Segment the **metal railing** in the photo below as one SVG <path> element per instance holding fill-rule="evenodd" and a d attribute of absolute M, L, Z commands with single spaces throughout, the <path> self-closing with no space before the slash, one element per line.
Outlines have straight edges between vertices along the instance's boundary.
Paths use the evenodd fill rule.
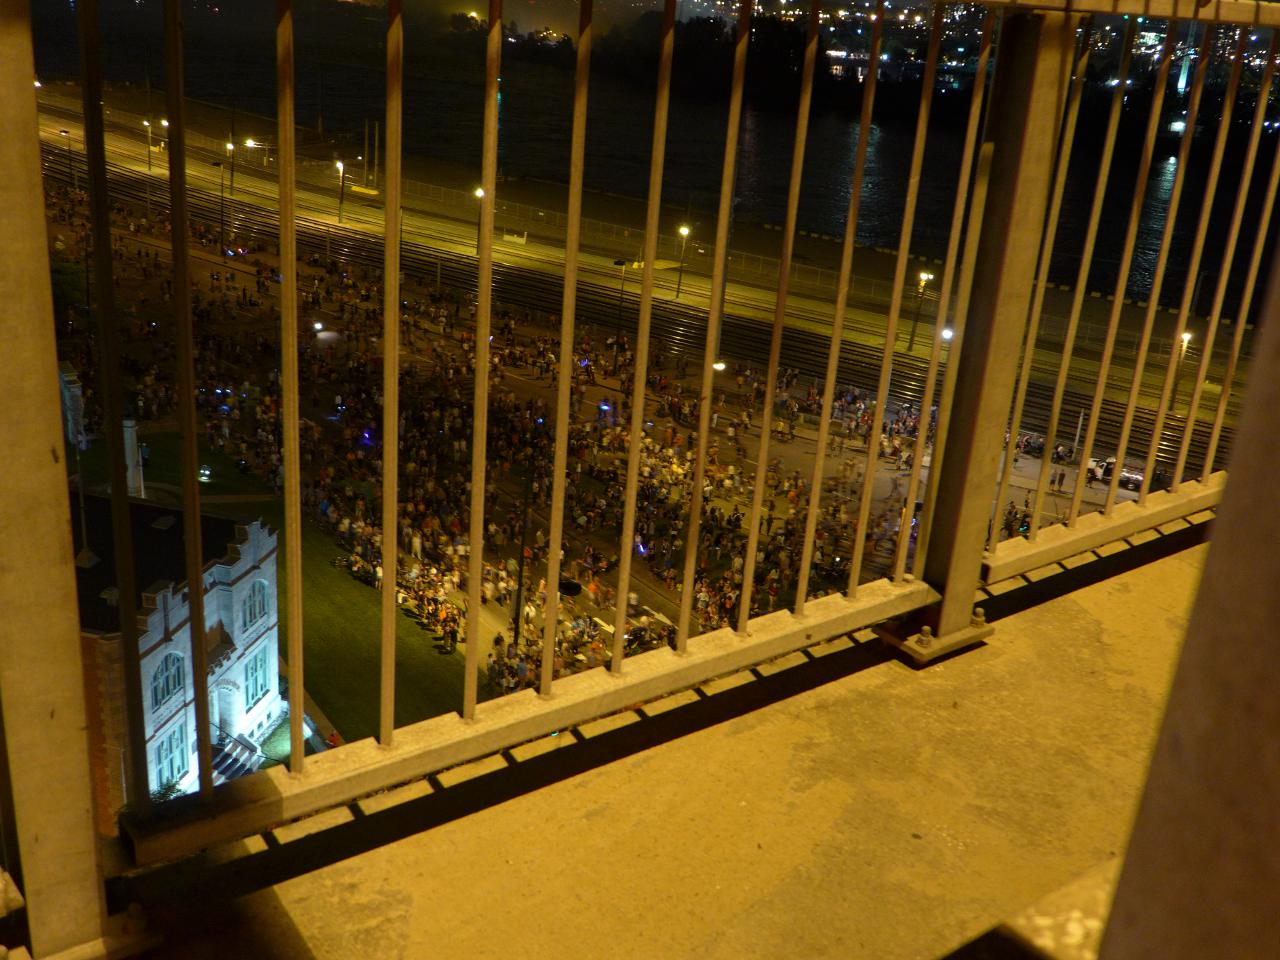
<path fill-rule="evenodd" d="M 1223 493 L 1220 449 L 1245 347 L 1242 321 L 1223 344 L 1221 312 L 1233 258 L 1249 258 L 1240 318 L 1254 295 L 1280 164 L 1272 161 L 1262 222 L 1253 238 L 1239 236 L 1274 73 L 1274 38 L 1259 72 L 1243 63 L 1246 32 L 1280 28 L 1280 10 L 1268 4 L 1223 3 L 1204 10 L 1191 2 L 1133 5 L 1133 12 L 1186 18 L 1146 25 L 1166 37 L 1156 69 L 1156 96 L 1144 116 L 1145 146 L 1123 231 L 1127 239 L 1104 325 L 1084 318 L 1091 253 L 1103 226 L 1102 209 L 1135 58 L 1132 23 L 1118 63 L 1091 64 L 1089 3 L 992 3 L 985 19 L 946 254 L 928 301 L 909 252 L 942 43 L 944 4 L 934 6 L 911 159 L 892 281 L 855 278 L 857 222 L 878 80 L 872 72 L 862 90 L 859 140 L 838 272 L 793 263 L 820 5 L 811 3 L 780 258 L 730 254 L 728 244 L 753 2 L 740 2 L 715 239 L 707 248 L 708 309 L 686 332 L 701 339 L 701 370 L 678 396 L 654 391 L 657 261 L 685 255 L 681 238 L 659 234 L 677 0 L 665 2 L 645 227 L 634 232 L 581 217 L 592 5 L 581 3 L 567 215 L 506 202 L 497 196 L 497 84 L 502 58 L 502 0 L 490 0 L 487 23 L 484 137 L 479 196 L 406 182 L 400 173 L 403 39 L 400 0 L 388 3 L 386 216 L 382 222 L 380 432 L 397 438 L 419 398 L 399 386 L 409 360 L 402 325 L 401 199 L 478 212 L 474 325 L 465 342 L 472 395 L 466 436 L 449 482 L 466 496 L 458 533 L 467 612 L 463 685 L 454 713 L 396 726 L 396 590 L 381 594 L 377 736 L 304 758 L 303 709 L 292 709 L 290 762 L 213 788 L 201 590 L 191 591 L 197 794 L 148 810 L 146 746 L 142 731 L 135 585 L 121 580 L 121 624 L 130 699 L 127 842 L 137 865 L 170 860 L 871 625 L 921 663 L 976 642 L 991 631 L 972 608 L 976 588 L 1214 507 Z M 538 222 L 564 241 L 554 342 L 556 386 L 543 430 L 526 435 L 551 451 L 549 529 L 545 554 L 546 589 L 540 634 L 526 647 L 536 682 L 518 693 L 481 701 L 486 565 L 503 557 L 487 533 L 504 472 L 487 445 L 509 422 L 493 372 L 502 274 L 495 229 Z M 587 389 L 581 370 L 603 360 L 578 345 L 605 292 L 580 279 L 593 237 L 636 246 L 641 292 L 627 311 L 635 342 L 612 352 L 627 444 L 591 446 L 620 515 L 593 534 L 617 544 L 617 585 L 603 667 L 579 672 L 556 666 L 575 629 L 562 623 L 560 551 L 569 543 L 570 460 L 588 457 L 572 391 Z M 293 119 L 293 4 L 281 0 L 277 19 L 280 297 L 280 446 L 284 475 L 288 690 L 300 705 L 307 678 L 301 508 L 304 457 L 300 426 L 297 168 Z M 1198 135 L 1215 143 L 1186 276 L 1197 276 L 1233 106 L 1253 99 L 1251 134 L 1220 275 L 1197 347 L 1188 350 L 1190 283 L 1164 339 L 1157 334 L 1158 305 L 1206 78 L 1225 73 L 1224 108 Z M 182 463 L 187 583 L 201 583 L 194 322 L 189 302 L 188 194 L 183 155 L 202 140 L 185 130 L 181 82 L 169 89 L 171 226 L 179 415 L 185 438 Z M 1173 59 L 1192 56 L 1196 65 L 1152 293 L 1138 330 L 1125 330 L 1125 289 Z M 1083 151 L 1093 187 L 1084 252 L 1065 318 L 1044 313 L 1082 90 L 1098 69 L 1115 86 L 1102 148 Z M 735 472 L 725 470 L 719 400 L 736 374 L 719 370 L 729 282 L 772 272 L 772 323 L 758 329 L 764 378 L 742 403 L 759 433 L 736 436 Z M 81 3 L 87 165 L 102 355 L 118 348 L 96 3 Z M 775 412 L 802 413 L 781 374 L 796 294 L 830 296 L 821 384 L 805 402 L 817 421 L 801 447 L 782 448 Z M 627 656 L 637 625 L 627 601 L 659 516 L 673 548 L 667 597 L 675 614 L 669 646 Z M 104 362 L 100 372 L 120 569 L 130 561 L 119 363 Z M 381 504 L 382 578 L 392 586 L 407 560 L 396 548 L 404 498 L 396 443 L 386 443 L 372 481 Z M 1033 472 L 1017 471 L 1033 398 L 1046 396 L 1043 451 Z M 180 3 L 165 2 L 167 74 L 184 75 Z M 849 336 L 856 301 L 885 306 L 873 335 Z M 1084 441 L 1059 466 L 1052 456 L 1077 407 Z M 1025 490 L 1025 515 L 1001 538 L 1011 485 Z M 943 319 L 922 331 L 923 358 L 913 348 L 924 303 Z M 1069 399 L 1068 382 L 1087 368 L 1093 392 Z M 869 36 L 872 63 L 878 61 L 885 19 L 878 15 Z M 1180 373 L 1198 357 L 1185 409 L 1178 392 Z M 1121 14 L 1126 3 L 1096 3 L 1098 16 Z M 1247 69 L 1264 95 L 1240 93 Z M 1207 379 L 1222 385 L 1213 403 L 1204 403 Z M 26 93 L 19 120 L 35 113 L 34 97 Z M 1098 503 L 1085 494 L 1095 480 L 1106 486 Z M 1137 497 L 1121 503 L 1121 484 L 1135 484 Z M 747 476 L 744 495 L 719 493 Z M 1167 491 L 1154 484 L 1157 467 L 1169 475 Z"/>

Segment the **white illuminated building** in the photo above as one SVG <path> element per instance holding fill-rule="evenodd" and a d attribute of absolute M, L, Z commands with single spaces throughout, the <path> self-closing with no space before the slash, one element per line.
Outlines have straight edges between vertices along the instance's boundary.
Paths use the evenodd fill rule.
<path fill-rule="evenodd" d="M 279 687 L 277 581 L 276 573 L 277 535 L 259 520 L 243 523 L 205 516 L 201 525 L 205 560 L 203 578 L 210 730 L 215 785 L 256 769 L 263 763 L 259 745 L 288 712 Z M 150 790 L 173 789 L 185 793 L 198 789 L 196 720 L 187 583 L 172 579 L 181 575 L 183 534 L 181 512 L 134 501 L 132 508 L 138 584 L 143 584 L 138 611 L 140 675 Z M 108 561 L 78 572 L 86 659 L 102 711 L 101 736 L 90 733 L 92 747 L 101 756 L 113 807 L 123 802 L 122 772 L 125 737 L 125 703 L 113 572 Z M 100 498 L 86 498 L 89 539 L 99 557 L 110 557 L 108 503 Z"/>

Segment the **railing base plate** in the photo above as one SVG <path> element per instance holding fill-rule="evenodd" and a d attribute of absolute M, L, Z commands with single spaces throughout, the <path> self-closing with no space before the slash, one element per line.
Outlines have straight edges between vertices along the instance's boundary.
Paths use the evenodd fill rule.
<path fill-rule="evenodd" d="M 880 639 L 910 656 L 917 665 L 925 665 L 957 651 L 979 644 L 994 633 L 994 626 L 977 620 L 969 626 L 939 637 L 918 627 L 918 623 L 908 621 L 897 624 L 889 623 L 873 626 L 873 631 Z"/>

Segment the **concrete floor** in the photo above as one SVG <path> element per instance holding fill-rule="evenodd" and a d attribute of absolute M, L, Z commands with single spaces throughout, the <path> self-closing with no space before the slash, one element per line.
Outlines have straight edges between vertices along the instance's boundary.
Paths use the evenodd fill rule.
<path fill-rule="evenodd" d="M 989 645 L 920 672 L 873 655 L 867 668 L 421 832 L 414 832 L 227 904 L 152 909 L 170 939 L 154 957 L 340 958 L 513 957 L 830 957 L 881 960 L 937 957 L 1122 850 L 1207 547 L 1196 547 L 1004 619 Z"/>

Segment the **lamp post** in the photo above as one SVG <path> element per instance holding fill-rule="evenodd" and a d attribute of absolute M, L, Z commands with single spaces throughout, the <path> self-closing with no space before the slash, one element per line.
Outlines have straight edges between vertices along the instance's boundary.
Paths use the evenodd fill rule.
<path fill-rule="evenodd" d="M 147 141 L 147 168 L 148 176 L 146 182 L 146 198 L 147 220 L 150 221 L 152 216 L 151 209 L 150 186 L 152 167 L 152 133 L 150 120 L 144 120 L 142 122 L 146 131 Z"/>
<path fill-rule="evenodd" d="M 480 242 L 481 238 L 483 206 L 482 201 L 485 195 L 483 187 L 478 187 L 472 192 L 478 202 L 477 217 L 476 242 L 477 257 L 479 256 Z"/>
<path fill-rule="evenodd" d="M 222 161 L 213 161 L 212 166 L 219 168 L 220 186 L 219 219 L 219 242 L 221 256 L 225 263 L 226 255 L 225 232 L 225 196 L 224 192 L 225 176 L 225 169 Z"/>
<path fill-rule="evenodd" d="M 627 263 L 625 259 L 619 258 L 614 260 L 614 265 L 620 267 L 620 281 L 613 355 L 613 374 L 618 374 L 620 344 L 622 332 L 622 315 Z"/>
<path fill-rule="evenodd" d="M 265 169 L 269 164 L 269 145 L 264 142 L 259 142 L 252 138 L 248 138 L 244 141 L 244 145 L 247 149 L 251 149 L 261 148 L 262 152 L 262 164 Z"/>
<path fill-rule="evenodd" d="M 1182 370 L 1189 343 L 1192 338 L 1191 331 L 1184 331 L 1181 336 L 1181 342 L 1177 359 L 1170 406 L 1171 412 L 1176 408 Z"/>
<path fill-rule="evenodd" d="M 60 129 L 59 134 L 65 139 L 68 171 L 73 190 L 78 190 L 78 184 L 77 179 L 73 165 L 71 145 L 70 131 L 66 129 Z"/>
<path fill-rule="evenodd" d="M 235 151 L 235 144 L 229 140 L 226 144 L 226 149 L 230 164 L 229 191 L 234 197 Z"/>
<path fill-rule="evenodd" d="M 690 231 L 689 225 L 682 224 L 678 229 L 681 239 L 681 250 L 675 299 L 679 299 L 681 292 L 687 242 Z"/>
<path fill-rule="evenodd" d="M 911 327 L 908 345 L 908 353 L 913 350 L 922 308 L 924 293 L 929 282 L 934 279 L 934 275 L 926 271 L 921 271 L 918 276 L 918 296 L 917 305 Z"/>
<path fill-rule="evenodd" d="M 343 161 L 339 160 L 335 162 L 338 174 L 339 184 L 337 215 L 338 223 L 342 224 L 342 213 L 345 188 L 345 184 L 344 165 Z"/>

